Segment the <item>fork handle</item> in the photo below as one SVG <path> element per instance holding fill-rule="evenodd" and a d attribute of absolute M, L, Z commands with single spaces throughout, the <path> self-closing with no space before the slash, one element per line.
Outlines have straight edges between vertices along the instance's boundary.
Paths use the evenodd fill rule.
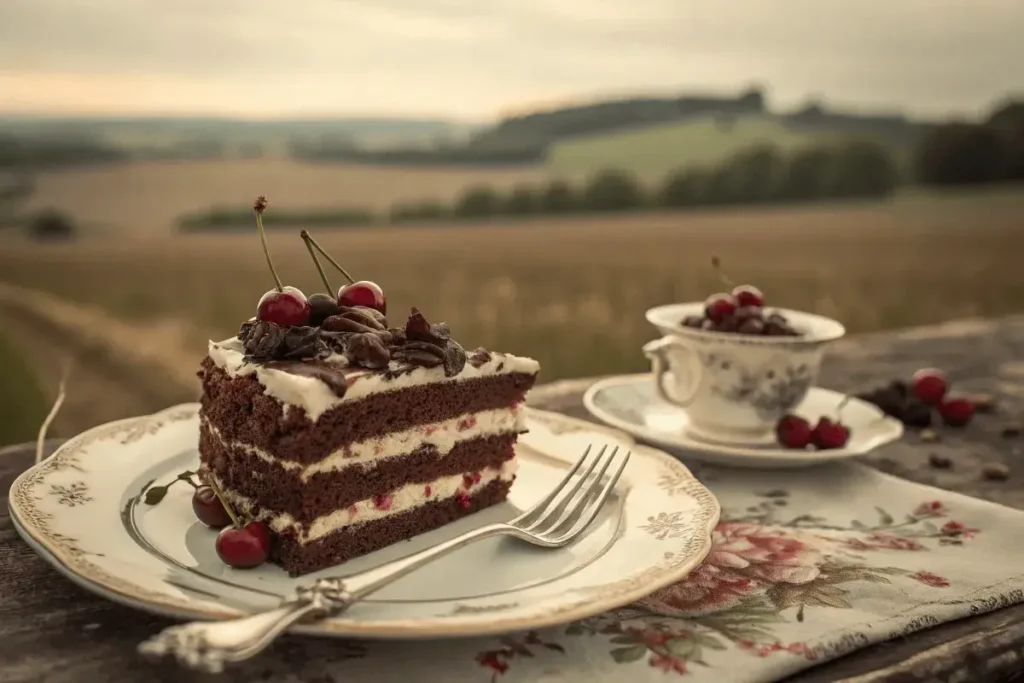
<path fill-rule="evenodd" d="M 405 575 L 456 550 L 486 538 L 508 534 L 514 534 L 517 530 L 508 524 L 500 523 L 476 528 L 454 538 L 423 550 L 382 565 L 345 578 L 344 583 L 355 602 L 388 585 Z"/>
<path fill-rule="evenodd" d="M 353 604 L 418 568 L 465 546 L 485 538 L 507 534 L 516 534 L 517 530 L 508 524 L 492 524 L 473 530 L 435 546 L 363 572 L 342 578 L 317 580 L 310 586 L 298 586 L 295 598 L 285 600 L 275 609 L 239 618 L 210 622 L 195 622 L 171 626 L 139 645 L 139 652 L 152 657 L 171 655 L 188 668 L 214 673 L 221 672 L 226 664 L 251 658 L 269 646 L 275 638 L 296 623 L 327 618 L 341 613 Z"/>

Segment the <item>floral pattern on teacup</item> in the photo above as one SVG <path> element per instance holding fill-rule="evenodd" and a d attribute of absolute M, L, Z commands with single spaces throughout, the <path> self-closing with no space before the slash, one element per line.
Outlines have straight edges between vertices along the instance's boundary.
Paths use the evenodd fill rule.
<path fill-rule="evenodd" d="M 764 419 L 774 419 L 792 409 L 803 399 L 813 382 L 813 375 L 810 365 L 789 354 L 780 354 L 753 368 L 745 366 L 737 355 L 728 351 L 717 350 L 699 352 L 705 374 L 705 379 L 714 393 L 729 401 L 750 406 Z"/>

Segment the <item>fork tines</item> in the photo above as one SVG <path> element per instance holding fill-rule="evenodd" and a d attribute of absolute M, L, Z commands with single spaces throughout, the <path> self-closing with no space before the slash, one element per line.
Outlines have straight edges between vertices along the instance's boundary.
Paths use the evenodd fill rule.
<path fill-rule="evenodd" d="M 581 457 L 547 496 L 510 523 L 547 544 L 560 545 L 568 542 L 578 535 L 594 520 L 608 498 L 629 460 L 631 452 L 627 451 L 624 456 L 618 456 L 619 446 L 615 446 L 608 452 L 609 447 L 606 443 L 591 459 L 592 445 L 588 446 Z M 605 474 L 617 459 L 617 466 L 610 476 L 605 479 Z M 582 474 L 578 474 L 585 463 L 586 467 Z"/>

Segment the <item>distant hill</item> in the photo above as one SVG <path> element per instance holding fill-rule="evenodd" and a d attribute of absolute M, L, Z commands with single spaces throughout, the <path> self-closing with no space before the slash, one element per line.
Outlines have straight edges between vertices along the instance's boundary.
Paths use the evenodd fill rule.
<path fill-rule="evenodd" d="M 479 130 L 462 145 L 436 145 L 432 148 L 408 148 L 364 149 L 355 144 L 331 149 L 321 148 L 311 155 L 319 159 L 382 164 L 540 164 L 548 161 L 558 168 L 576 155 L 572 150 L 589 147 L 593 143 L 610 148 L 639 142 L 652 144 L 651 154 L 680 155 L 680 149 L 656 149 L 657 145 L 686 139 L 686 145 L 714 146 L 702 140 L 690 140 L 690 132 L 711 131 L 718 144 L 724 141 L 723 136 L 737 123 L 745 134 L 759 127 L 763 133 L 772 128 L 771 138 L 804 139 L 856 135 L 874 138 L 899 148 L 913 145 L 926 127 L 899 114 L 879 115 L 832 111 L 816 104 L 795 112 L 773 112 L 768 109 L 764 95 L 759 89 L 750 89 L 734 97 L 687 95 L 671 98 L 635 98 L 608 100 L 535 112 L 506 118 L 493 126 Z M 667 131 L 675 131 L 666 138 L 660 137 Z M 736 141 L 743 136 L 724 136 Z M 613 157 L 628 157 L 617 153 Z"/>
<path fill-rule="evenodd" d="M 256 157 L 289 153 L 294 148 L 317 148 L 358 145 L 366 149 L 393 146 L 415 147 L 444 141 L 448 144 L 463 144 L 476 128 L 472 125 L 446 120 L 389 118 L 339 118 L 256 120 L 207 117 L 37 117 L 0 115 L 0 138 L 19 140 L 26 146 L 36 148 L 42 143 L 95 148 L 96 163 L 118 158 L 145 159 L 192 159 L 230 157 Z"/>
<path fill-rule="evenodd" d="M 659 177 L 678 168 L 713 166 L 734 155 L 765 144 L 786 152 L 815 144 L 828 144 L 855 137 L 875 140 L 887 146 L 901 166 L 905 166 L 913 146 L 924 128 L 919 125 L 873 124 L 868 120 L 858 119 L 848 122 L 837 116 L 838 122 L 825 123 L 819 120 L 807 122 L 786 115 L 756 114 L 733 115 L 705 114 L 677 121 L 590 135 L 568 137 L 551 145 L 546 154 L 547 167 L 556 175 L 570 175 L 589 172 L 602 168 L 616 168 L 646 176 Z"/>

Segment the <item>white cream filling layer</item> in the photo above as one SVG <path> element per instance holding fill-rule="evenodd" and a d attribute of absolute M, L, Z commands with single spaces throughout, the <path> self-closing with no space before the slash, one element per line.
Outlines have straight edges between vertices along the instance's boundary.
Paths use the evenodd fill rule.
<path fill-rule="evenodd" d="M 488 436 L 513 432 L 518 433 L 526 429 L 526 411 L 523 405 L 464 415 L 454 419 L 418 426 L 404 431 L 390 433 L 380 437 L 348 445 L 333 452 L 324 459 L 309 465 L 280 459 L 268 452 L 240 441 L 226 441 L 215 427 L 204 419 L 204 424 L 225 446 L 243 450 L 268 462 L 277 464 L 287 469 L 298 471 L 304 482 L 317 473 L 337 472 L 353 466 L 372 467 L 384 459 L 408 454 L 425 445 L 435 446 L 439 457 L 444 457 L 460 442 Z"/>
<path fill-rule="evenodd" d="M 323 382 L 316 378 L 294 374 L 245 361 L 241 341 L 235 337 L 221 342 L 209 341 L 208 354 L 214 363 L 232 377 L 255 374 L 267 394 L 286 404 L 303 408 L 310 420 L 316 421 L 323 413 L 342 402 L 360 399 L 372 394 L 429 384 L 455 381 L 495 375 L 517 373 L 534 374 L 539 372 L 539 363 L 533 359 L 491 352 L 491 359 L 478 368 L 467 362 L 462 372 L 453 377 L 446 377 L 442 367 L 412 369 L 387 379 L 378 372 L 367 372 L 352 367 L 352 379 L 344 396 L 339 397 Z M 335 355 L 329 360 L 343 371 L 347 367 L 342 357 Z M 400 369 L 399 363 L 392 363 L 392 370 Z"/>
<path fill-rule="evenodd" d="M 289 513 L 279 514 L 265 511 L 256 518 L 268 524 L 275 533 L 294 530 L 300 544 L 304 545 L 346 527 L 387 517 L 414 509 L 434 500 L 446 499 L 461 493 L 472 495 L 494 480 L 512 481 L 518 465 L 516 459 L 507 461 L 499 468 L 485 469 L 468 487 L 464 475 L 445 476 L 426 485 L 421 483 L 407 485 L 389 493 L 385 498 L 363 500 L 349 507 L 318 518 L 307 526 L 299 523 Z M 249 498 L 224 489 L 221 481 L 214 476 L 216 482 L 231 506 L 244 516 L 252 518 L 253 503 Z"/>

